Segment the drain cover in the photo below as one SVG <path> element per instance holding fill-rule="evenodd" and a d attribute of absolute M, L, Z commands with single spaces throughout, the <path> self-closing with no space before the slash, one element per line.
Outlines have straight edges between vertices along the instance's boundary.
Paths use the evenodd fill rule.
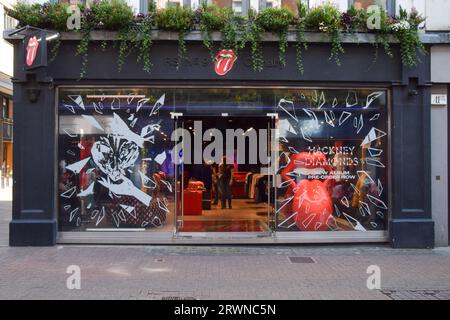
<path fill-rule="evenodd" d="M 183 297 L 177 296 L 165 296 L 167 297 L 162 297 L 161 301 L 162 300 L 197 300 L 193 297 L 191 297 L 181 296 Z"/>
<path fill-rule="evenodd" d="M 310 257 L 289 257 L 290 262 L 293 263 L 315 263 L 314 259 Z"/>

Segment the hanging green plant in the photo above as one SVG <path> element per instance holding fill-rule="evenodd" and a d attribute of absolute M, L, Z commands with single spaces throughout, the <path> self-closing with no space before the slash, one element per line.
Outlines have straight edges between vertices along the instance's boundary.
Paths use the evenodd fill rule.
<path fill-rule="evenodd" d="M 79 31 L 81 35 L 81 38 L 76 51 L 75 55 L 80 56 L 82 60 L 81 64 L 80 75 L 80 79 L 84 77 L 87 69 L 88 59 L 88 50 L 90 41 L 90 37 L 91 31 L 95 29 L 95 22 L 93 12 L 90 8 L 82 8 L 81 15 L 81 27 Z"/>
<path fill-rule="evenodd" d="M 305 23 L 307 28 L 327 33 L 330 39 L 331 45 L 331 49 L 330 60 L 333 59 L 340 67 L 340 56 L 345 52 L 341 42 L 342 41 L 341 22 L 341 15 L 338 9 L 334 6 L 328 3 L 311 9 L 306 17 Z"/>
<path fill-rule="evenodd" d="M 257 14 L 254 10 L 250 9 L 248 15 L 249 29 L 247 33 L 247 39 L 250 44 L 251 58 L 252 66 L 253 70 L 259 72 L 263 70 L 264 64 L 262 49 L 261 40 L 262 42 L 262 35 L 264 31 L 260 24 L 256 22 Z"/>
<path fill-rule="evenodd" d="M 236 54 L 249 43 L 252 69 L 260 72 L 264 66 L 262 40 L 264 32 L 271 32 L 279 36 L 279 61 L 285 66 L 285 55 L 288 44 L 287 37 L 290 26 L 295 26 L 296 42 L 296 60 L 299 73 L 304 74 L 303 53 L 308 47 L 306 31 L 319 31 L 327 34 L 331 43 L 330 59 L 340 65 L 340 56 L 345 52 L 341 42 L 343 32 L 356 36 L 356 32 L 369 32 L 375 35 L 375 61 L 381 46 L 388 56 L 392 56 L 391 43 L 392 34 L 398 41 L 403 65 L 413 68 L 420 60 L 420 54 L 427 53 L 420 40 L 419 33 L 420 25 L 424 20 L 414 8 L 409 14 L 401 8 L 399 17 L 390 17 L 381 9 L 381 27 L 370 31 L 367 25 L 368 14 L 366 10 L 359 10 L 351 6 L 347 12 L 341 14 L 337 8 L 327 3 L 309 10 L 306 5 L 298 4 L 298 16 L 294 17 L 293 13 L 284 8 L 269 8 L 257 13 L 250 9 L 247 15 L 236 14 L 229 8 L 219 8 L 214 5 L 203 5 L 194 14 L 191 9 L 181 6 L 174 6 L 156 11 L 155 1 L 149 0 L 150 14 L 134 17 L 132 8 L 123 0 L 100 0 L 91 4 L 91 9 L 79 4 L 81 12 L 81 29 L 76 31 L 82 36 L 75 52 L 81 59 L 80 79 L 86 73 L 91 32 L 95 30 L 118 30 L 118 41 L 103 40 L 99 45 L 103 51 L 110 43 L 114 46 L 118 45 L 118 70 L 122 68 L 126 58 L 132 51 L 137 50 L 137 62 L 142 62 L 144 71 L 150 72 L 152 65 L 150 55 L 150 49 L 153 43 L 152 32 L 153 28 L 178 32 L 178 68 L 181 62 L 186 56 L 185 36 L 197 23 L 202 33 L 203 43 L 213 60 L 216 48 L 212 39 L 212 31 L 219 31 L 223 37 L 219 49 L 232 49 Z M 68 32 L 66 24 L 70 15 L 67 3 L 59 3 L 31 4 L 20 1 L 11 9 L 5 9 L 7 14 L 19 21 L 18 27 L 29 26 Z M 50 62 L 56 57 L 61 41 L 56 39 L 49 46 Z"/>
<path fill-rule="evenodd" d="M 102 51 L 106 51 L 108 45 L 108 41 L 104 40 L 103 40 L 100 45 Z"/>
<path fill-rule="evenodd" d="M 188 8 L 180 6 L 172 6 L 165 9 L 159 10 L 156 19 L 157 24 L 160 29 L 178 32 L 178 63 L 177 70 L 180 65 L 182 60 L 186 58 L 187 52 L 185 41 L 185 36 L 187 32 L 193 28 L 193 20 L 194 16 L 192 10 Z"/>
<path fill-rule="evenodd" d="M 136 33 L 133 30 L 133 11 L 124 0 L 102 0 L 94 3 L 91 10 L 92 20 L 91 25 L 98 29 L 113 30 L 119 30 L 119 39 L 118 70 L 120 73 L 126 57 L 129 53 L 130 50 L 129 45 L 130 38 L 134 38 Z M 105 42 L 101 42 L 101 47 L 104 51 L 105 47 Z"/>
<path fill-rule="evenodd" d="M 307 41 L 305 33 L 305 19 L 307 15 L 307 9 L 306 5 L 299 1 L 297 2 L 298 14 L 296 25 L 296 41 L 297 41 L 295 46 L 296 50 L 296 58 L 297 68 L 299 72 L 303 75 L 304 74 L 303 55 L 303 51 L 307 51 L 308 47 Z"/>
<path fill-rule="evenodd" d="M 293 21 L 294 15 L 289 9 L 285 8 L 268 8 L 263 10 L 258 14 L 256 18 L 256 22 L 264 32 L 271 32 L 277 34 L 279 38 L 279 58 L 281 65 L 285 66 L 286 63 L 285 58 L 285 53 L 288 45 L 287 36 L 288 30 L 290 25 Z"/>
<path fill-rule="evenodd" d="M 99 28 L 109 30 L 119 30 L 126 27 L 132 22 L 134 14 L 132 8 L 123 0 L 102 0 L 93 3 L 92 7 L 92 11 L 94 19 L 94 24 Z"/>
<path fill-rule="evenodd" d="M 143 70 L 150 74 L 153 65 L 151 59 L 150 50 L 153 43 L 152 36 L 152 32 L 154 25 L 154 17 L 151 11 L 149 14 L 143 17 L 141 21 L 137 23 L 138 27 L 138 31 L 137 32 L 140 36 L 139 41 L 135 41 L 135 47 L 138 51 L 137 62 L 143 61 Z"/>
<path fill-rule="evenodd" d="M 224 29 L 229 17 L 233 15 L 232 9 L 227 7 L 223 8 L 220 8 L 216 6 L 203 3 L 201 7 L 195 12 L 196 21 L 199 25 L 200 30 L 202 33 L 203 40 L 203 44 L 208 50 L 213 61 L 215 60 L 215 51 L 212 39 L 212 31 L 220 31 Z"/>
<path fill-rule="evenodd" d="M 127 57 L 130 53 L 133 47 L 131 44 L 134 40 L 135 36 L 134 30 L 133 30 L 135 26 L 133 24 L 129 24 L 128 26 L 122 28 L 118 33 L 119 46 L 118 50 L 117 67 L 118 72 L 121 72 L 124 64 Z"/>
<path fill-rule="evenodd" d="M 367 32 L 367 22 L 369 17 L 367 11 L 364 9 L 358 9 L 352 4 L 347 11 L 341 14 L 341 21 L 342 31 L 350 33 L 363 32 Z"/>
<path fill-rule="evenodd" d="M 44 3 L 42 6 L 41 14 L 44 18 L 46 28 L 51 28 L 58 31 L 67 31 L 67 21 L 71 14 L 67 12 L 69 5 L 66 3 Z"/>
<path fill-rule="evenodd" d="M 375 47 L 374 62 L 378 60 L 379 48 L 382 47 L 384 51 L 389 57 L 393 57 L 393 55 L 390 44 L 391 24 L 393 20 L 392 18 L 388 16 L 384 8 L 380 7 L 380 29 L 368 30 L 373 31 L 375 35 L 375 39 L 374 46 Z"/>
<path fill-rule="evenodd" d="M 37 3 L 30 4 L 26 2 L 22 1 L 18 1 L 11 10 L 5 6 L 5 12 L 11 17 L 18 21 L 18 28 L 23 27 L 27 25 L 40 28 L 45 27 L 45 17 L 42 13 L 42 5 Z"/>
<path fill-rule="evenodd" d="M 54 61 L 56 58 L 59 52 L 59 50 L 61 43 L 61 39 L 59 38 L 55 38 L 57 39 L 53 40 L 50 51 L 50 57 L 49 61 L 50 63 Z"/>
<path fill-rule="evenodd" d="M 415 9 L 412 10 L 410 16 L 404 9 L 400 7 L 400 14 L 398 20 L 391 25 L 391 28 L 395 36 L 398 40 L 400 44 L 400 52 L 403 65 L 410 67 L 415 67 L 420 60 L 417 54 L 418 51 L 421 54 L 425 54 L 426 50 L 419 37 L 419 26 L 425 19 L 421 17 Z"/>
<path fill-rule="evenodd" d="M 221 49 L 233 49 L 236 55 L 245 47 L 247 40 L 248 34 L 247 30 L 248 26 L 248 21 L 246 17 L 240 15 L 236 15 L 231 13 L 228 17 L 221 31 L 222 38 Z"/>

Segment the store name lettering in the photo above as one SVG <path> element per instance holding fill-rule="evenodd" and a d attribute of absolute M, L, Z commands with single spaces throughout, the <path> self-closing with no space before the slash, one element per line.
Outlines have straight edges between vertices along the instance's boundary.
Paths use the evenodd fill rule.
<path fill-rule="evenodd" d="M 192 67 L 201 68 L 211 68 L 211 60 L 208 58 L 201 58 L 197 57 L 191 58 L 187 58 L 181 61 L 176 57 L 166 57 L 164 61 L 165 65 L 169 67 L 176 68 L 180 66 L 186 68 Z M 264 68 L 277 68 L 281 70 L 282 66 L 277 58 L 267 58 L 263 60 Z M 250 58 L 246 59 L 242 59 L 245 68 L 252 68 L 252 63 Z"/>

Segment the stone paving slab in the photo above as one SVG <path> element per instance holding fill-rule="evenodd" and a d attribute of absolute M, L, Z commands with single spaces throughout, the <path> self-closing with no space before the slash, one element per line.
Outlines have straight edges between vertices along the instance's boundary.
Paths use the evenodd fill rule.
<path fill-rule="evenodd" d="M 394 299 L 448 300 L 450 296 L 450 248 L 440 248 L 432 250 L 400 250 L 381 245 L 289 246 L 228 246 L 134 246 L 68 245 L 45 248 L 41 247 L 11 248 L 7 246 L 7 227 L 10 216 L 10 202 L 0 202 L 0 242 L 0 299 L 155 299 L 178 300 L 201 299 L 340 299 L 344 300 L 367 299 L 385 300 Z M 78 265 L 81 271 L 81 290 L 67 290 L 66 281 L 69 276 L 66 272 L 69 265 Z M 381 290 L 369 290 L 366 285 L 368 276 L 367 269 L 369 265 L 378 265 L 381 271 Z M 292 263 L 290 257 L 311 257 L 315 263 Z"/>
<path fill-rule="evenodd" d="M 264 254 L 257 255 L 257 247 L 251 255 L 236 254 L 234 247 L 220 248 L 224 254 L 204 254 L 208 250 L 215 253 L 216 247 L 202 247 L 202 255 L 196 254 L 196 248 L 186 246 L 184 254 L 179 247 L 177 254 L 165 254 L 163 248 L 154 248 L 135 246 L 60 246 L 49 248 L 0 248 L 0 299 L 28 298 L 33 299 L 162 299 L 174 298 L 193 299 L 374 299 L 418 298 L 417 290 L 443 291 L 441 295 L 435 293 L 435 297 L 448 297 L 445 292 L 450 292 L 450 255 L 431 250 L 426 254 L 395 254 L 395 250 L 384 248 L 384 254 L 370 255 L 374 248 L 358 248 L 363 254 L 351 254 L 347 248 L 326 248 L 334 254 L 326 254 L 324 248 L 317 254 L 311 255 L 315 263 L 299 264 L 291 263 L 288 258 L 292 252 L 302 253 L 301 248 L 291 248 L 291 252 L 278 253 L 276 248 L 258 248 Z M 81 290 L 67 290 L 66 285 L 68 265 L 78 265 L 81 269 Z M 378 265 L 381 270 L 381 287 L 383 291 L 366 289 L 368 265 Z M 169 252 L 175 248 L 166 247 Z M 309 249 L 308 254 L 313 253 L 313 249 Z"/>

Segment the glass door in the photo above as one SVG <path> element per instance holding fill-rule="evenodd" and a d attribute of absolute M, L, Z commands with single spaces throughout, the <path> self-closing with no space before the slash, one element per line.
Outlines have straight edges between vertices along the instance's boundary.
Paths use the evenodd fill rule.
<path fill-rule="evenodd" d="M 210 235 L 235 233 L 259 236 L 271 235 L 275 225 L 274 202 L 276 189 L 275 185 L 276 167 L 275 136 L 276 114 L 269 114 L 262 116 L 257 116 L 252 119 L 240 116 L 179 116 L 175 118 L 175 128 L 177 129 L 175 153 L 178 158 L 175 163 L 176 191 L 176 233 L 184 235 L 192 233 L 196 235 L 206 234 Z"/>
<path fill-rule="evenodd" d="M 180 115 L 176 114 L 174 116 L 175 121 L 174 128 L 175 128 L 176 142 L 181 141 L 178 148 L 174 148 L 175 155 L 174 156 L 174 172 L 175 178 L 174 182 L 175 188 L 175 231 L 177 235 L 182 229 L 184 224 L 184 200 L 185 198 L 183 193 L 184 187 L 184 163 L 183 159 L 184 147 L 184 140 L 183 136 L 184 128 L 184 122 Z"/>
<path fill-rule="evenodd" d="M 275 231 L 276 227 L 276 203 L 275 199 L 277 198 L 276 193 L 277 189 L 276 180 L 278 170 L 278 166 L 277 155 L 278 155 L 277 148 L 278 135 L 277 134 L 277 127 L 278 113 L 268 114 L 267 129 L 268 127 L 267 144 L 268 146 L 267 151 L 267 155 L 269 160 L 268 185 L 268 189 L 267 220 L 268 231 L 271 235 Z"/>

